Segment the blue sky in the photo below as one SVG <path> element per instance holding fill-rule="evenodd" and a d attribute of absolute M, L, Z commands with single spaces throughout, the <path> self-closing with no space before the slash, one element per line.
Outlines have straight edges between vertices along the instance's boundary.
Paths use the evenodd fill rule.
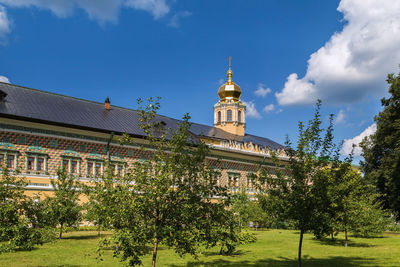
<path fill-rule="evenodd" d="M 242 99 L 248 106 L 246 131 L 283 143 L 287 133 L 292 138 L 296 138 L 298 121 L 307 121 L 313 114 L 315 99 L 323 99 L 323 117 L 325 121 L 330 113 L 336 113 L 335 134 L 338 142 L 347 138 L 346 148 L 374 130 L 373 117 L 381 110 L 380 98 L 387 96 L 386 73 L 398 73 L 400 60 L 400 0 L 327 0 L 258 0 L 248 1 L 204 0 L 200 1 L 166 0 L 103 0 L 99 1 L 73 0 L 50 1 L 42 0 L 0 0 L 0 80 L 35 88 L 101 102 L 109 95 L 113 105 L 136 108 L 137 97 L 162 96 L 161 114 L 177 118 L 188 112 L 192 117 L 192 121 L 209 125 L 213 123 L 213 106 L 218 100 L 217 89 L 226 76 L 228 57 L 232 55 L 233 80 L 242 87 Z"/>

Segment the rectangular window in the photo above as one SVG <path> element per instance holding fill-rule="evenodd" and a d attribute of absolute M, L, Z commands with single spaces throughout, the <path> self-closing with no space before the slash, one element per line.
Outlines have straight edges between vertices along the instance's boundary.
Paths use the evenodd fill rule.
<path fill-rule="evenodd" d="M 248 177 L 247 180 L 247 187 L 248 191 L 254 191 L 255 189 L 255 187 L 256 183 L 254 178 L 250 177 Z"/>
<path fill-rule="evenodd" d="M 33 157 L 28 157 L 27 162 L 27 169 L 31 171 L 33 171 L 35 167 L 35 158 Z"/>
<path fill-rule="evenodd" d="M 216 179 L 216 184 L 217 186 L 221 186 L 221 176 L 218 176 Z"/>
<path fill-rule="evenodd" d="M 87 165 L 87 171 L 88 175 L 91 175 L 89 176 L 93 175 L 93 165 L 94 167 L 93 162 L 88 162 Z"/>
<path fill-rule="evenodd" d="M 76 160 L 72 160 L 71 163 L 71 173 L 72 173 L 76 174 L 78 170 L 77 167 L 78 164 Z"/>
<path fill-rule="evenodd" d="M 123 167 L 121 165 L 117 165 L 117 176 L 120 176 L 121 178 L 123 171 Z"/>
<path fill-rule="evenodd" d="M 69 172 L 69 160 L 63 160 L 62 162 L 62 166 L 66 172 Z"/>
<path fill-rule="evenodd" d="M 234 177 L 230 176 L 228 178 L 228 187 L 231 188 L 233 187 L 233 178 Z"/>
<path fill-rule="evenodd" d="M 234 187 L 238 188 L 239 186 L 239 177 L 234 177 Z"/>
<path fill-rule="evenodd" d="M 229 174 L 228 177 L 228 188 L 233 189 L 235 191 L 239 188 L 239 184 L 240 176 L 239 174 Z"/>
<path fill-rule="evenodd" d="M 232 110 L 229 109 L 227 112 L 227 121 L 230 122 L 232 121 Z"/>
<path fill-rule="evenodd" d="M 13 155 L 8 155 L 7 160 L 7 168 L 14 169 L 15 167 L 15 156 Z"/>
<path fill-rule="evenodd" d="M 101 175 L 101 163 L 97 162 L 96 164 L 95 162 L 95 175 L 97 176 Z"/>
<path fill-rule="evenodd" d="M 40 157 L 38 158 L 37 159 L 37 171 L 43 171 L 44 169 L 44 158 Z"/>

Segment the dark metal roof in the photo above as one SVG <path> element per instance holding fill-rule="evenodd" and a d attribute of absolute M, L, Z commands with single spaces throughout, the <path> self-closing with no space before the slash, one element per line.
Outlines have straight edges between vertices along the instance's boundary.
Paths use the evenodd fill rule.
<path fill-rule="evenodd" d="M 138 126 L 140 117 L 138 111 L 115 106 L 111 106 L 110 110 L 104 109 L 104 103 L 100 103 L 71 97 L 48 92 L 0 82 L 0 90 L 7 94 L 4 101 L 0 102 L 0 117 L 17 118 L 32 121 L 48 123 L 49 124 L 96 130 L 104 132 L 126 133 L 143 138 L 145 134 L 142 129 Z M 242 142 L 250 142 L 262 146 L 267 146 L 273 149 L 283 148 L 283 146 L 269 139 L 248 134 L 244 136 L 234 135 L 211 126 L 193 123 L 191 127 L 191 131 L 195 137 L 205 137 L 224 140 L 232 140 Z M 180 121 L 169 117 L 158 115 L 155 120 L 164 122 L 166 128 L 177 129 Z"/>

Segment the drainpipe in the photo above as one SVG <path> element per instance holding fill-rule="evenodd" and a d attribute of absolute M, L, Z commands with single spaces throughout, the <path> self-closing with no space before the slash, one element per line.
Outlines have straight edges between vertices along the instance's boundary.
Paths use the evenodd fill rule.
<path fill-rule="evenodd" d="M 109 169 L 110 165 L 111 158 L 110 153 L 110 145 L 111 141 L 114 136 L 114 132 L 111 132 L 111 135 L 108 141 L 106 146 L 107 154 L 107 160 L 108 158 L 107 166 Z"/>

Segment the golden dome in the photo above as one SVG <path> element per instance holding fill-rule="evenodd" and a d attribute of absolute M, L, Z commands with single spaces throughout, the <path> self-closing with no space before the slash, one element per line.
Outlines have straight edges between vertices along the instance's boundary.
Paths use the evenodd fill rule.
<path fill-rule="evenodd" d="M 235 101 L 239 101 L 240 99 L 241 93 L 241 89 L 239 85 L 235 84 L 232 80 L 232 76 L 233 74 L 231 68 L 231 56 L 229 59 L 229 69 L 227 73 L 228 80 L 226 83 L 219 87 L 218 94 L 221 102 L 225 102 L 227 100 L 231 99 Z"/>

